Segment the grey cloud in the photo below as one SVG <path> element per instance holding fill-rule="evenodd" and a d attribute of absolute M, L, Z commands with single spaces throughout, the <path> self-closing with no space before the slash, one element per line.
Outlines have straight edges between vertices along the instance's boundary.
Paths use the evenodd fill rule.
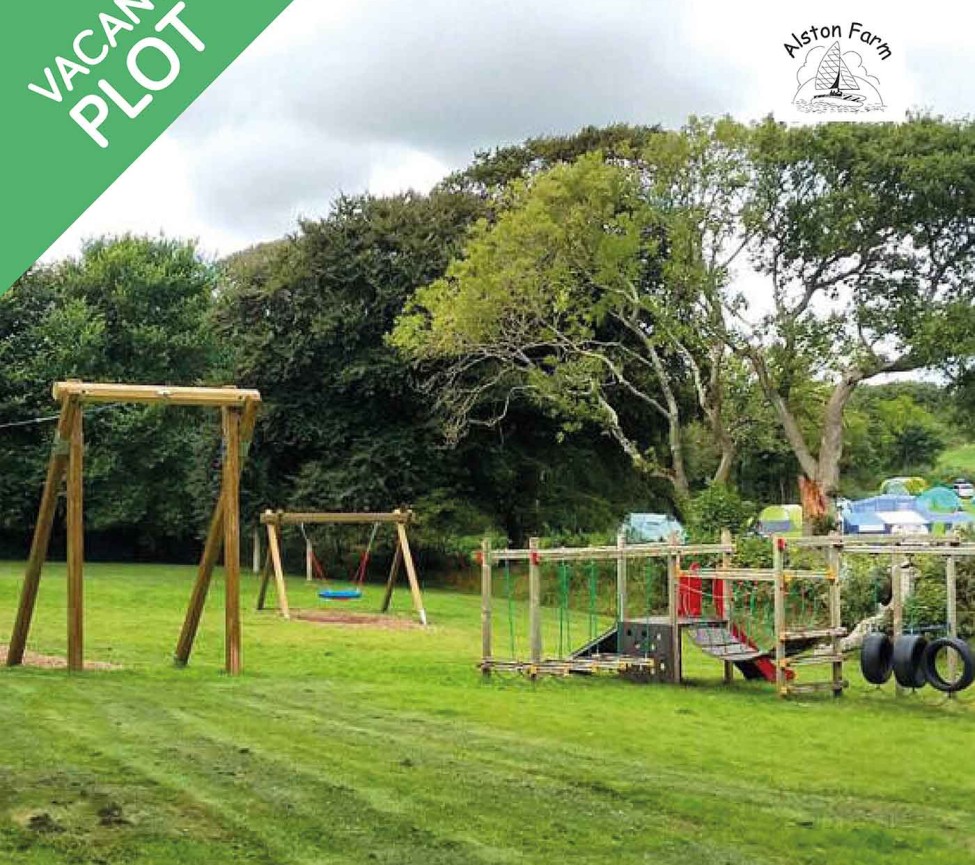
<path fill-rule="evenodd" d="M 584 125 L 616 122 L 679 124 L 689 114 L 733 112 L 740 88 L 734 71 L 698 52 L 683 25 L 680 4 L 635 0 L 482 0 L 405 2 L 362 0 L 336 25 L 321 23 L 319 0 L 297 0 L 286 14 L 294 21 L 306 15 L 309 27 L 293 50 L 242 59 L 183 118 L 173 132 L 194 154 L 194 182 L 207 217 L 224 227 L 259 237 L 279 230 L 285 216 L 304 209 L 320 213 L 338 190 L 361 191 L 368 182 L 371 159 L 397 146 L 430 153 L 451 168 L 465 164 L 474 150 L 542 134 L 570 132 Z"/>

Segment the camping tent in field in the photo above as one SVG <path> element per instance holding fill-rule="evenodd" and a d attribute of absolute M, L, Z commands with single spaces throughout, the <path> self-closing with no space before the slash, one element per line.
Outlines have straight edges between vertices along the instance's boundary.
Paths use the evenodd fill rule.
<path fill-rule="evenodd" d="M 772 505 L 763 509 L 759 515 L 759 532 L 764 535 L 801 536 L 803 526 L 803 511 L 800 505 L 791 504 L 787 505 Z"/>
<path fill-rule="evenodd" d="M 919 510 L 933 513 L 948 514 L 963 510 L 963 504 L 959 496 L 952 490 L 944 486 L 935 486 L 918 496 L 916 502 Z"/>
<path fill-rule="evenodd" d="M 907 477 L 896 477 L 885 480 L 881 485 L 880 490 L 881 494 L 909 496 L 915 496 L 923 492 L 927 487 L 927 483 L 924 478 L 913 476 Z"/>
<path fill-rule="evenodd" d="M 673 535 L 679 543 L 684 543 L 686 539 L 686 533 L 684 527 L 675 519 L 665 514 L 639 513 L 630 513 L 625 520 L 622 527 L 627 543 L 655 543 L 669 541 Z"/>

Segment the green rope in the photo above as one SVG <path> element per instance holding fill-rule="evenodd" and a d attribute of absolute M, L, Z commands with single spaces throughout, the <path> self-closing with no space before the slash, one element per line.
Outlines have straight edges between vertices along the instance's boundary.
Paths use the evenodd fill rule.
<path fill-rule="evenodd" d="M 569 615 L 569 604 L 571 585 L 571 574 L 569 566 L 566 562 L 560 562 L 558 566 L 559 601 L 559 650 L 560 656 L 571 651 L 571 641 Z"/>
<path fill-rule="evenodd" d="M 589 603 L 588 612 L 589 640 L 593 642 L 598 636 L 597 594 L 598 584 L 598 567 L 595 561 L 590 561 L 587 567 Z"/>
<path fill-rule="evenodd" d="M 513 660 L 517 657 L 515 639 L 515 614 L 514 601 L 513 580 L 511 572 L 510 562 L 505 560 L 505 580 L 507 603 L 510 647 L 510 656 Z"/>

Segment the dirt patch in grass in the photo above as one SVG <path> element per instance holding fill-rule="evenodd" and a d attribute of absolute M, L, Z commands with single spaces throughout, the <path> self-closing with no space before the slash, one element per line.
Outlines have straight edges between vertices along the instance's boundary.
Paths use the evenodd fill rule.
<path fill-rule="evenodd" d="M 303 610 L 293 612 L 293 617 L 299 620 L 321 625 L 364 627 L 386 630 L 410 630 L 420 627 L 417 623 L 401 618 L 377 614 L 362 614 L 335 612 L 323 610 Z"/>
<path fill-rule="evenodd" d="M 23 660 L 23 666 L 47 669 L 67 669 L 67 660 L 61 657 L 44 655 L 26 650 Z M 119 670 L 120 666 L 104 662 L 85 661 L 85 670 Z M 0 666 L 6 665 L 9 648 L 5 645 L 0 645 Z"/>

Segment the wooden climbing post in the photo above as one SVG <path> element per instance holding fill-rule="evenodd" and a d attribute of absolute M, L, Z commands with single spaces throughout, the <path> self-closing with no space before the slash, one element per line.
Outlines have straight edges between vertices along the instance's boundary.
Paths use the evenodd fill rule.
<path fill-rule="evenodd" d="M 83 475 L 84 440 L 83 433 L 83 412 L 80 406 L 74 411 L 70 438 L 67 486 L 67 651 L 68 671 L 79 672 L 84 669 L 84 575 Z"/>
<path fill-rule="evenodd" d="M 530 649 L 530 661 L 534 668 L 541 664 L 542 656 L 541 589 L 541 564 L 538 556 L 539 540 L 536 536 L 529 539 L 529 611 Z"/>
<path fill-rule="evenodd" d="M 488 665 L 492 657 L 492 597 L 493 593 L 492 580 L 491 543 L 489 538 L 484 538 L 481 545 L 481 615 L 482 637 L 482 674 L 490 677 L 490 669 Z"/>
<path fill-rule="evenodd" d="M 843 672 L 843 652 L 841 631 L 842 627 L 841 580 L 842 558 L 842 537 L 834 535 L 828 551 L 827 571 L 830 626 L 833 633 L 831 641 L 831 651 L 834 659 L 831 668 L 832 674 L 833 697 L 841 697 L 844 689 Z"/>
<path fill-rule="evenodd" d="M 776 686 L 778 694 L 782 697 L 788 696 L 788 689 L 786 671 L 787 656 L 786 651 L 786 581 L 783 566 L 783 558 L 782 539 L 773 535 L 774 610 Z"/>
<path fill-rule="evenodd" d="M 617 533 L 616 543 L 617 549 L 617 557 L 616 561 L 617 571 L 617 618 L 619 624 L 626 620 L 628 607 L 627 586 L 626 536 L 624 530 Z M 622 630 L 618 636 L 622 637 Z"/>
<path fill-rule="evenodd" d="M 674 550 L 670 550 L 667 557 L 668 599 L 668 620 L 670 629 L 672 665 L 671 675 L 673 683 L 680 684 L 682 680 L 682 644 L 678 596 L 680 575 L 679 554 Z"/>
<path fill-rule="evenodd" d="M 239 494 L 240 468 L 240 431 L 241 411 L 235 406 L 222 408 L 224 446 L 223 484 L 225 599 L 225 661 L 226 673 L 237 676 L 242 670 L 241 642 L 240 595 Z"/>
<path fill-rule="evenodd" d="M 892 632 L 894 643 L 903 635 L 903 608 L 904 600 L 902 570 L 902 558 L 900 552 L 895 549 L 892 554 L 891 565 L 891 584 L 892 592 L 891 601 L 892 623 Z M 907 694 L 908 689 L 895 682 L 895 692 L 898 696 Z"/>
<path fill-rule="evenodd" d="M 950 638 L 957 638 L 957 581 L 956 560 L 954 556 L 948 556 L 946 560 L 947 632 Z M 947 651 L 948 679 L 953 682 L 957 676 L 957 654 L 953 651 Z M 953 699 L 956 693 L 952 692 L 948 696 Z"/>
<path fill-rule="evenodd" d="M 722 580 L 722 587 L 721 596 L 723 600 L 723 615 L 727 620 L 730 631 L 733 617 L 733 608 L 732 583 L 727 580 Z M 735 667 L 733 662 L 727 660 L 723 662 L 723 677 L 725 684 L 731 684 L 734 679 L 734 673 Z M 731 567 L 731 555 L 726 552 L 722 552 L 719 566 L 720 570 L 726 570 Z M 720 540 L 721 544 L 730 546 L 733 542 L 730 530 L 726 528 L 721 531 Z"/>

